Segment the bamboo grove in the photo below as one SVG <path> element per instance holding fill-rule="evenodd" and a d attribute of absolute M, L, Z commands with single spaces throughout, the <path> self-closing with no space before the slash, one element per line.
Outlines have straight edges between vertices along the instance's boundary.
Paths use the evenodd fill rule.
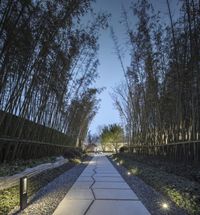
<path fill-rule="evenodd" d="M 177 15 L 172 13 L 173 9 L 168 0 L 165 1 L 168 14 L 165 19 L 160 19 L 160 13 L 155 12 L 153 7 L 148 0 L 143 0 L 133 5 L 129 12 L 123 8 L 123 24 L 126 30 L 126 34 L 128 39 L 128 48 L 125 50 L 130 50 L 131 58 L 131 62 L 128 68 L 123 68 L 125 74 L 126 82 L 115 88 L 113 93 L 113 97 L 116 107 L 119 111 L 124 123 L 129 143 L 133 146 L 152 146 L 179 142 L 200 140 L 200 38 L 200 0 L 183 0 L 179 1 L 180 12 Z M 119 59 L 123 65 L 123 60 L 116 36 L 112 30 L 112 36 Z M 133 13 L 138 22 L 132 25 Z"/>
<path fill-rule="evenodd" d="M 99 63 L 97 58 L 98 46 L 98 39 L 99 31 L 107 26 L 107 15 L 101 14 L 95 14 L 92 10 L 92 0 L 46 0 L 42 1 L 38 0 L 2 0 L 0 3 L 0 104 L 1 116 L 0 120 L 1 136 L 10 136 L 20 138 L 24 129 L 26 132 L 26 120 L 31 121 L 31 125 L 35 124 L 39 124 L 51 129 L 56 130 L 69 136 L 74 144 L 79 140 L 83 140 L 87 132 L 90 123 L 97 111 L 99 102 L 96 96 L 101 90 L 93 87 L 93 83 L 97 77 L 97 67 Z M 32 133 L 37 134 L 42 127 L 32 126 Z M 17 123 L 11 123 L 17 115 L 21 120 Z M 86 20 L 92 15 L 93 19 L 88 20 L 87 24 L 82 23 L 82 19 Z M 9 129 L 11 133 L 7 134 Z M 52 135 L 51 132 L 46 135 Z"/>

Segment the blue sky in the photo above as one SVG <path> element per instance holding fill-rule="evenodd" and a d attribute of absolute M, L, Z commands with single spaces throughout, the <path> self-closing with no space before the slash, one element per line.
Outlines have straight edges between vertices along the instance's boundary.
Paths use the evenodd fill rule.
<path fill-rule="evenodd" d="M 114 45 L 110 35 L 110 30 L 102 31 L 99 42 L 100 46 L 99 55 L 100 65 L 98 68 L 99 74 L 100 76 L 95 85 L 95 86 L 100 88 L 105 87 L 106 89 L 101 93 L 100 97 L 101 101 L 100 108 L 97 114 L 91 124 L 90 129 L 92 133 L 98 132 L 98 126 L 101 126 L 114 123 L 120 123 L 120 118 L 118 113 L 113 104 L 110 94 L 115 86 L 119 85 L 124 79 L 123 72 L 114 50 Z M 111 13 L 110 23 L 113 27 L 116 35 L 117 35 L 119 42 L 122 46 L 125 45 L 126 37 L 122 25 L 119 23 L 121 19 L 121 9 L 122 3 L 127 9 L 130 5 L 131 0 L 96 0 L 95 7 L 96 11 L 103 11 Z M 153 0 L 151 1 L 155 8 L 160 10 L 164 16 L 167 16 L 166 0 Z M 125 67 L 129 66 L 130 59 L 130 55 L 128 50 L 124 54 L 124 59 L 123 59 Z M 170 5 L 171 3 L 173 13 L 176 13 L 176 8 L 177 0 L 170 0 Z M 133 19 L 134 22 L 134 16 Z"/>

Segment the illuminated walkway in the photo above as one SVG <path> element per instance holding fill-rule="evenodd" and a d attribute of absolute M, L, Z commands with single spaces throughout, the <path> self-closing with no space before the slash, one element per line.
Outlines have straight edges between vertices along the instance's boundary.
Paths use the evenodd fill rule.
<path fill-rule="evenodd" d="M 124 214 L 129 215 L 150 215 L 150 214 L 135 194 L 106 157 L 104 156 L 95 156 L 79 177 L 55 211 L 53 215 L 120 215 Z"/>

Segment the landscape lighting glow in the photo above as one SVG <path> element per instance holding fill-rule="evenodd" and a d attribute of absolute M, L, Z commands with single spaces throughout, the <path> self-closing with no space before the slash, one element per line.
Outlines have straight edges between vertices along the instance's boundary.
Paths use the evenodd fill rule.
<path fill-rule="evenodd" d="M 126 173 L 129 175 L 131 175 L 131 173 L 129 172 Z"/>
<path fill-rule="evenodd" d="M 162 203 L 162 208 L 166 210 L 169 209 L 169 205 L 166 203 Z"/>

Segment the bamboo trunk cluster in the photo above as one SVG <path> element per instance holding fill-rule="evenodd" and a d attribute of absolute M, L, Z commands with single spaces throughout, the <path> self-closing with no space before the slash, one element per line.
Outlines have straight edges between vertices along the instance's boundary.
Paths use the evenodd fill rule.
<path fill-rule="evenodd" d="M 148 0 L 144 0 L 134 5 L 133 11 L 138 20 L 133 31 L 131 27 L 128 14 L 124 8 L 123 12 L 124 24 L 127 30 L 131 53 L 131 62 L 126 72 L 126 84 L 123 84 L 116 88 L 113 94 L 113 98 L 117 108 L 121 115 L 126 128 L 127 139 L 131 147 L 135 147 L 136 151 L 140 150 L 136 147 L 146 146 L 144 149 L 145 153 L 152 154 L 147 151 L 152 149 L 152 153 L 156 153 L 156 146 L 162 146 L 179 142 L 188 142 L 197 141 L 191 147 L 187 155 L 184 151 L 190 148 L 190 144 L 187 146 L 171 146 L 163 148 L 165 152 L 159 154 L 171 153 L 178 157 L 181 152 L 183 157 L 190 154 L 193 153 L 194 160 L 198 159 L 199 149 L 198 145 L 200 128 L 200 62 L 200 7 L 199 0 L 184 0 L 179 2 L 180 12 L 176 14 L 177 20 L 173 20 L 170 2 L 166 0 L 166 8 L 168 8 L 169 21 L 166 27 L 160 15 L 154 12 L 153 7 Z M 172 151 L 176 151 L 176 147 L 178 147 L 178 153 L 172 153 Z"/>
<path fill-rule="evenodd" d="M 92 87 L 93 83 L 98 75 L 97 72 L 98 61 L 97 57 L 98 45 L 97 41 L 100 29 L 104 28 L 107 24 L 107 15 L 101 14 L 94 15 L 94 20 L 83 25 L 80 20 L 91 12 L 91 0 L 71 1 L 53 1 L 49 0 L 45 1 L 33 0 L 28 1 L 12 0 L 2 0 L 0 3 L 0 108 L 1 112 L 0 117 L 0 135 L 12 137 L 52 142 L 59 144 L 69 144 L 69 141 L 65 141 L 66 136 L 71 138 L 70 143 L 75 145 L 77 139 L 83 141 L 87 132 L 89 124 L 96 113 L 98 108 L 98 100 L 96 96 L 101 90 Z"/>

